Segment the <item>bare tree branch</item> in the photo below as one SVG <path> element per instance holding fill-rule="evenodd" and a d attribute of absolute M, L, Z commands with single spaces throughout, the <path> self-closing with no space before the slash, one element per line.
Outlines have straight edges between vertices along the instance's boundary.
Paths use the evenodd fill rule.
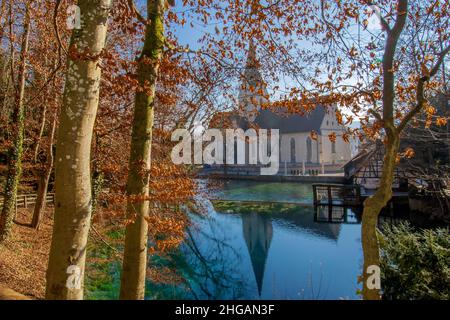
<path fill-rule="evenodd" d="M 394 86 L 394 57 L 400 35 L 405 25 L 407 16 L 408 4 L 408 0 L 399 0 L 397 8 L 397 18 L 394 27 L 388 32 L 385 49 L 383 57 L 383 63 L 382 67 L 383 71 L 383 99 L 382 97 L 383 105 L 383 122 L 388 135 L 392 134 L 392 129 L 395 130 L 393 112 L 394 114 L 394 97 L 395 93 Z"/>
<path fill-rule="evenodd" d="M 415 107 L 409 111 L 409 112 L 402 120 L 398 127 L 398 131 L 401 132 L 405 128 L 408 123 L 416 114 L 420 112 L 423 107 L 425 100 L 424 93 L 424 89 L 425 83 L 429 81 L 438 71 L 440 67 L 443 62 L 445 57 L 450 51 L 450 44 L 438 55 L 438 60 L 434 66 L 429 73 L 424 75 L 418 80 L 416 97 L 417 103 Z"/>
<path fill-rule="evenodd" d="M 143 24 L 147 24 L 147 19 L 144 18 L 140 13 L 136 7 L 134 1 L 132 0 L 128 0 L 128 5 L 131 10 L 138 20 L 140 22 Z"/>

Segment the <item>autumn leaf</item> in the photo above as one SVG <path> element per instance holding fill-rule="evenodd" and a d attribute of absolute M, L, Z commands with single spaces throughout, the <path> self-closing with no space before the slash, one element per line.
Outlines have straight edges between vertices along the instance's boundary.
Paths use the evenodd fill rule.
<path fill-rule="evenodd" d="M 334 132 L 330 134 L 329 133 L 328 137 L 330 141 L 334 143 L 335 141 L 336 143 L 336 135 Z"/>
<path fill-rule="evenodd" d="M 349 134 L 348 133 L 344 133 L 342 136 L 343 141 L 346 141 L 344 142 L 349 143 Z"/>
<path fill-rule="evenodd" d="M 415 154 L 414 150 L 410 147 L 406 149 L 404 153 L 404 157 L 407 158 L 411 158 L 415 156 Z"/>
<path fill-rule="evenodd" d="M 447 118 L 443 117 L 438 117 L 436 120 L 436 125 L 439 126 L 443 126 L 447 125 Z"/>

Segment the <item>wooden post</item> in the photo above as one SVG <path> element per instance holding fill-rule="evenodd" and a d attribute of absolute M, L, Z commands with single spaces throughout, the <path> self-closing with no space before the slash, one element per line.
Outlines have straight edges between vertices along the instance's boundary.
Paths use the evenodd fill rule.
<path fill-rule="evenodd" d="M 360 205 L 361 203 L 361 189 L 360 185 L 358 185 L 356 186 L 357 198 L 357 205 Z"/>
<path fill-rule="evenodd" d="M 333 222 L 333 218 L 332 214 L 333 210 L 333 206 L 332 205 L 328 205 L 328 210 L 329 216 L 328 218 L 329 222 Z"/>
<path fill-rule="evenodd" d="M 317 186 L 315 185 L 313 185 L 313 195 L 314 201 L 313 199 L 314 205 L 317 205 Z"/>
<path fill-rule="evenodd" d="M 327 186 L 328 198 L 329 207 L 330 206 L 332 206 L 332 194 L 331 190 L 332 186 Z"/>

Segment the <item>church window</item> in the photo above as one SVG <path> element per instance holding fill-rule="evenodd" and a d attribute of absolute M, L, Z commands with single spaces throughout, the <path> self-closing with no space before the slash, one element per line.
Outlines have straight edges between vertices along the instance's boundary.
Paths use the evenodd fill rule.
<path fill-rule="evenodd" d="M 312 159 L 312 142 L 310 137 L 308 137 L 306 141 L 307 156 L 306 159 L 307 157 L 307 162 L 310 163 L 311 163 Z"/>
<path fill-rule="evenodd" d="M 290 140 L 290 159 L 291 157 L 290 162 L 292 163 L 296 163 L 295 144 L 295 140 L 296 139 L 292 138 Z"/>

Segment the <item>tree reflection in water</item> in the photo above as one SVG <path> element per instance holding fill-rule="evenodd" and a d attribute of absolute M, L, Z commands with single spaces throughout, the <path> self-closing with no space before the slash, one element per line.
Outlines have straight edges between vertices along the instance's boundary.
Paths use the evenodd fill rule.
<path fill-rule="evenodd" d="M 208 209 L 209 215 L 191 214 L 192 226 L 187 230 L 185 243 L 162 264 L 176 271 L 183 281 L 177 285 L 162 285 L 152 284 L 148 286 L 148 292 L 152 297 L 162 299 L 322 299 L 355 298 L 356 292 L 355 280 L 358 273 L 358 261 L 360 252 L 355 241 L 359 236 L 358 215 L 349 210 L 333 211 L 331 217 L 333 221 L 328 221 L 330 211 L 315 212 L 314 207 L 300 204 L 261 203 L 254 201 L 214 200 Z M 153 260 L 150 265 L 157 265 L 158 261 Z"/>

